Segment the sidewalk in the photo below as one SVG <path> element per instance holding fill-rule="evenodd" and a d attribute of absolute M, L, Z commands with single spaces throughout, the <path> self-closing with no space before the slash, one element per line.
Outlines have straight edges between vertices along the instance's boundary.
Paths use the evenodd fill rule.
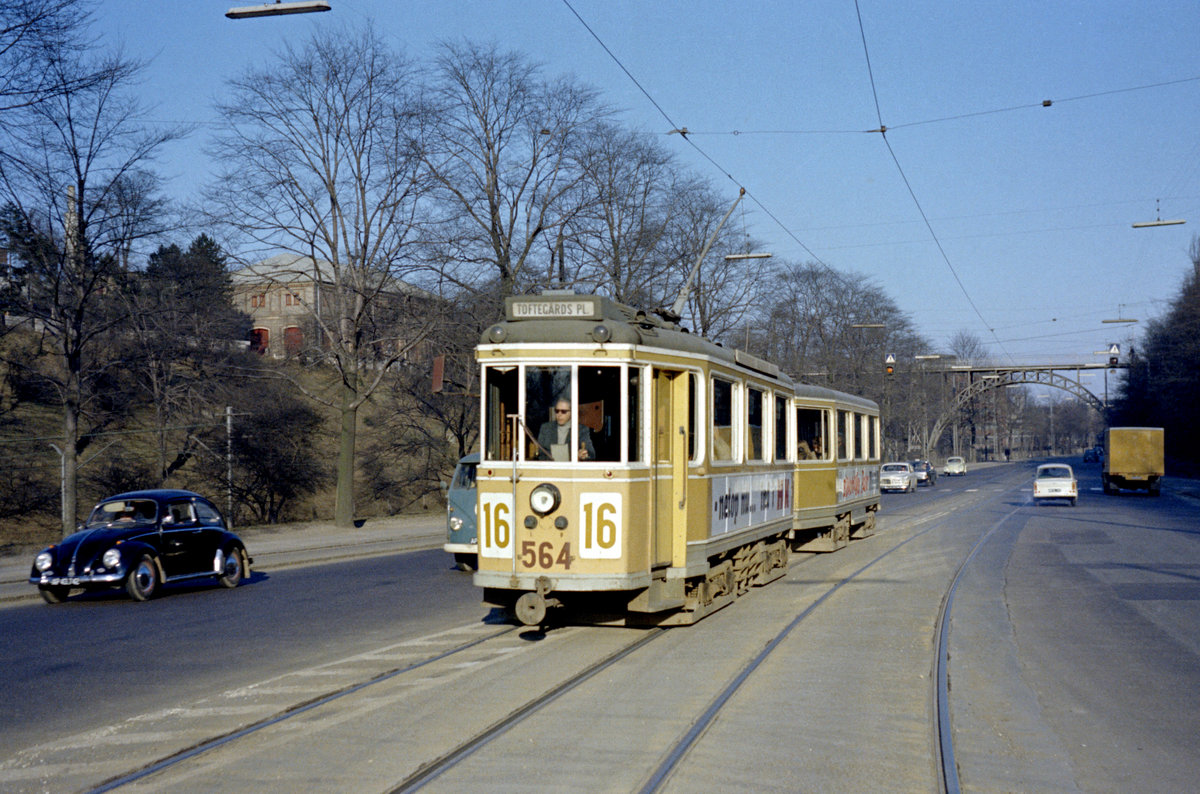
<path fill-rule="evenodd" d="M 356 528 L 342 530 L 335 528 L 332 521 L 321 521 L 236 528 L 235 532 L 244 542 L 253 560 L 252 569 L 277 571 L 285 568 L 410 551 L 438 548 L 446 541 L 446 516 L 441 510 L 431 510 L 423 514 L 364 519 Z M 40 597 L 36 587 L 27 582 L 36 550 L 0 557 L 0 605 Z"/>

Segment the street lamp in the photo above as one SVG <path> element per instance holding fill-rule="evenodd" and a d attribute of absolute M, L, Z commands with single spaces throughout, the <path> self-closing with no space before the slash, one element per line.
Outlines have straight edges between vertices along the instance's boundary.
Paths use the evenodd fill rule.
<path fill-rule="evenodd" d="M 724 261 L 733 261 L 771 258 L 773 253 L 757 253 L 749 252 L 738 254 L 728 254 L 724 256 Z M 747 316 L 745 339 L 745 350 L 749 353 L 750 337 L 750 328 Z M 749 284 L 750 278 L 750 270 L 749 261 L 747 261 L 747 285 Z"/>
<path fill-rule="evenodd" d="M 235 7 L 228 10 L 224 16 L 231 19 L 239 19 L 257 17 L 331 11 L 331 8 L 327 0 L 305 0 L 301 2 L 281 2 L 277 0 L 273 3 L 267 3 L 259 5 Z"/>
<path fill-rule="evenodd" d="M 1156 198 L 1156 220 L 1149 222 L 1136 222 L 1132 224 L 1132 228 L 1143 228 L 1183 224 L 1187 222 L 1182 219 L 1162 220 L 1160 216 L 1159 207 L 1159 200 Z"/>

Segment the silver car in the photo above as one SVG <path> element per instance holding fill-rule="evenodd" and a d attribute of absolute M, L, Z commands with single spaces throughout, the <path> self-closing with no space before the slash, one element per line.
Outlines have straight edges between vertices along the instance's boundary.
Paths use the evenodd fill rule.
<path fill-rule="evenodd" d="M 889 462 L 882 465 L 880 471 L 880 491 L 895 491 L 914 492 L 917 487 L 917 475 L 912 466 L 906 462 Z"/>
<path fill-rule="evenodd" d="M 1058 463 L 1038 465 L 1035 475 L 1033 497 L 1036 505 L 1048 499 L 1066 499 L 1072 507 L 1076 504 L 1078 492 L 1078 485 L 1072 469 L 1069 465 Z"/>
<path fill-rule="evenodd" d="M 966 465 L 964 457 L 955 456 L 947 458 L 944 466 L 943 473 L 944 476 L 962 476 L 966 474 Z"/>

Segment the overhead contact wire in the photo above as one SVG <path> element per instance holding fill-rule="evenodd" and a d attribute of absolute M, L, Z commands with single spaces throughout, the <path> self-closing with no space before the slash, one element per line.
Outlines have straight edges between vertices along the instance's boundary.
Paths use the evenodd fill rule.
<path fill-rule="evenodd" d="M 1000 341 L 994 330 L 984 317 L 972 298 L 958 274 L 931 224 L 886 135 L 887 129 L 883 122 L 879 99 L 871 65 L 868 45 L 859 2 L 855 0 L 855 7 L 872 96 L 879 125 L 878 129 L 871 131 L 879 133 L 906 187 L 942 258 L 971 308 L 1000 347 L 1005 356 L 1012 360 L 1012 356 Z"/>

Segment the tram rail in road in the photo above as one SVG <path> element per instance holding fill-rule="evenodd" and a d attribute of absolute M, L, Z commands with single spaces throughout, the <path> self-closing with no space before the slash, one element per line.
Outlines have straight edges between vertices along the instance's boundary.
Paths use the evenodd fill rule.
<path fill-rule="evenodd" d="M 835 555 L 794 557 L 785 579 L 753 592 L 696 626 L 663 631 L 573 626 L 537 631 L 494 625 L 463 626 L 332 664 L 322 690 L 320 671 L 303 671 L 220 697 L 210 707 L 247 693 L 292 691 L 293 704 L 266 714 L 204 737 L 180 731 L 175 748 L 160 744 L 130 757 L 123 769 L 97 765 L 88 772 L 46 746 L 0 764 L 0 786 L 16 791 L 44 788 L 185 791 L 212 779 L 282 791 L 314 784 L 380 791 L 483 790 L 536 769 L 540 783 L 553 787 L 556 780 L 634 791 L 685 790 L 706 779 L 718 788 L 730 781 L 712 777 L 714 758 L 755 765 L 759 774 L 801 774 L 796 786 L 856 785 L 853 772 L 813 769 L 810 744 L 825 734 L 782 713 L 764 712 L 747 732 L 744 720 L 768 702 L 783 668 L 787 709 L 802 709 L 808 723 L 832 724 L 860 735 L 841 752 L 862 766 L 864 775 L 888 774 L 898 787 L 959 789 L 948 661 L 955 592 L 999 531 L 1011 542 L 1022 522 L 1052 520 L 1056 511 L 1032 509 L 1024 469 L 1004 467 L 973 479 L 970 488 L 930 490 L 920 502 L 894 498 L 878 533 Z M 873 627 L 851 618 L 884 603 L 896 613 L 911 613 L 890 638 L 872 636 Z M 783 754 L 787 770 L 753 761 L 750 750 Z M 927 759 L 922 765 L 913 719 L 924 711 Z M 138 747 L 121 740 L 120 729 L 104 738 L 112 746 Z M 865 734 L 885 714 L 886 731 L 878 737 Z M 926 711 L 911 674 L 921 668 Z M 860 709 L 876 709 L 874 721 L 854 722 Z M 615 752 L 623 759 L 620 772 L 602 763 Z M 579 758 L 565 758 L 560 751 L 567 736 Z M 58 745 L 78 747 L 88 737 L 64 738 Z M 846 648 L 828 645 L 828 636 L 843 636 Z M 179 712 L 202 711 L 205 704 L 181 705 Z M 872 700 L 880 691 L 893 693 L 887 703 Z M 878 746 L 887 740 L 910 743 L 892 748 Z M 133 719 L 125 730 L 148 727 Z M 911 631 L 924 625 L 925 642 Z M 183 717 L 163 720 L 164 731 Z M 970 679 L 960 678 L 956 695 Z"/>

